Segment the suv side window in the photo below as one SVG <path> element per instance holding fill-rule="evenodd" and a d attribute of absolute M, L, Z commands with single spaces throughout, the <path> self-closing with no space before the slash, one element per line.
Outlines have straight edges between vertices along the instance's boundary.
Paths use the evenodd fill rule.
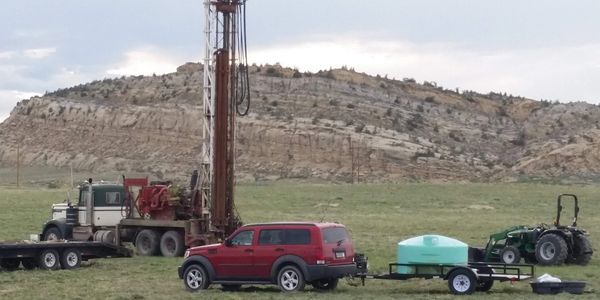
<path fill-rule="evenodd" d="M 291 245 L 307 245 L 311 243 L 310 238 L 310 231 L 307 229 L 289 229 L 285 230 L 285 240 L 286 244 Z"/>
<path fill-rule="evenodd" d="M 245 230 L 247 231 L 242 231 L 235 235 L 231 240 L 232 245 L 251 246 L 252 244 L 253 237 L 254 231 L 252 230 Z"/>
<path fill-rule="evenodd" d="M 259 245 L 277 245 L 284 244 L 284 234 L 283 230 L 279 229 L 265 229 L 260 231 L 259 236 Z"/>

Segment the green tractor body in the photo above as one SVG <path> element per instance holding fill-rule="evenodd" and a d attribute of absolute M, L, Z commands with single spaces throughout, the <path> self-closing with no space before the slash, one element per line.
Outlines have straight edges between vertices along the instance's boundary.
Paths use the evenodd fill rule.
<path fill-rule="evenodd" d="M 585 230 L 577 227 L 577 220 L 579 211 L 578 200 L 574 194 L 563 194 L 558 196 L 557 203 L 557 216 L 553 225 L 540 224 L 534 227 L 520 226 L 515 226 L 491 235 L 484 251 L 484 261 L 498 261 L 510 264 L 518 263 L 522 257 L 527 263 L 538 263 L 544 265 L 559 265 L 563 263 L 574 263 L 584 265 L 590 261 L 593 251 Z M 574 216 L 571 225 L 560 225 L 560 218 L 563 207 L 562 202 L 563 198 L 572 198 L 574 202 Z"/>

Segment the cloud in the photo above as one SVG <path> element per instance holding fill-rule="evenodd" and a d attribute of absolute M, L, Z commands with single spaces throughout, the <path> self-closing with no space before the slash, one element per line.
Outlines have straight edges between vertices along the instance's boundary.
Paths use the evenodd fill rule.
<path fill-rule="evenodd" d="M 51 55 L 56 52 L 56 48 L 36 48 L 34 49 L 27 49 L 23 51 L 23 55 L 28 58 L 35 59 L 42 59 L 47 57 Z"/>
<path fill-rule="evenodd" d="M 16 103 L 24 99 L 28 99 L 35 96 L 40 96 L 40 93 L 11 90 L 0 90 L 0 123 L 4 121 L 9 115 Z"/>
<path fill-rule="evenodd" d="M 304 70 L 313 71 L 344 66 L 352 67 L 361 72 L 384 75 L 397 78 L 412 77 L 418 80 L 434 81 L 447 88 L 453 89 L 457 87 L 486 93 L 490 91 L 504 92 L 539 99 L 600 102 L 600 85 L 594 84 L 600 81 L 600 69 L 593 67 L 600 65 L 600 44 L 557 47 L 498 50 L 473 50 L 467 45 L 448 43 L 417 43 L 400 40 L 391 40 L 383 41 L 367 36 L 339 36 L 337 37 L 321 37 L 311 42 L 289 43 L 254 49 L 249 54 L 250 61 L 258 63 L 273 63 L 278 62 L 285 66 L 294 66 Z"/>
<path fill-rule="evenodd" d="M 177 59 L 170 55 L 168 55 L 153 47 L 147 47 L 140 49 L 132 50 L 125 53 L 125 59 L 106 71 L 106 74 L 115 76 L 128 75 L 152 75 L 153 73 L 160 74 L 175 72 L 177 67 L 182 64 L 182 61 Z"/>
<path fill-rule="evenodd" d="M 17 52 L 15 51 L 2 51 L 4 52 L 0 52 L 0 59 L 10 59 L 14 58 L 17 54 Z"/>

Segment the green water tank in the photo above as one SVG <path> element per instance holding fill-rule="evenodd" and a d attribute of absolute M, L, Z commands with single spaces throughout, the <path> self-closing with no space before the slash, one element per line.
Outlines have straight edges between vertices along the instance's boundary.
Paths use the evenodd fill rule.
<path fill-rule="evenodd" d="M 447 264 L 466 265 L 468 261 L 468 245 L 458 240 L 440 235 L 424 235 L 405 240 L 398 243 L 397 254 L 397 263 L 402 264 Z M 415 274 L 415 267 L 398 266 L 397 272 L 403 274 Z M 439 269 L 433 268 L 419 268 L 419 274 L 426 274 L 439 273 Z"/>

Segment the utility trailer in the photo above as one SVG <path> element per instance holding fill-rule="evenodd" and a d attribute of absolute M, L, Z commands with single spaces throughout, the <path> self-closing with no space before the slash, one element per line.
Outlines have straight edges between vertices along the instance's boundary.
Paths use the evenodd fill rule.
<path fill-rule="evenodd" d="M 44 241 L 40 242 L 26 241 L 24 242 L 4 243 L 0 243 L 0 268 L 8 271 L 17 270 L 21 264 L 26 269 L 33 269 L 37 267 L 42 269 L 53 270 L 61 268 L 66 269 L 71 269 L 78 268 L 82 261 L 86 261 L 90 259 L 99 258 L 130 257 L 131 253 L 127 248 L 108 243 L 92 241 Z"/>
<path fill-rule="evenodd" d="M 534 277 L 534 266 L 527 264 L 513 264 L 478 262 L 470 262 L 465 265 L 445 264 L 411 264 L 389 263 L 388 274 L 372 275 L 367 274 L 367 261 L 365 257 L 359 254 L 355 258 L 358 272 L 355 276 L 361 279 L 364 286 L 365 279 L 396 280 L 406 280 L 414 278 L 435 279 L 437 278 L 447 280 L 449 289 L 453 294 L 460 295 L 472 294 L 476 291 L 486 292 L 492 288 L 494 281 L 508 281 L 512 282 L 525 280 Z M 408 273 L 401 273 L 393 271 L 400 267 L 412 268 L 412 272 Z"/>

